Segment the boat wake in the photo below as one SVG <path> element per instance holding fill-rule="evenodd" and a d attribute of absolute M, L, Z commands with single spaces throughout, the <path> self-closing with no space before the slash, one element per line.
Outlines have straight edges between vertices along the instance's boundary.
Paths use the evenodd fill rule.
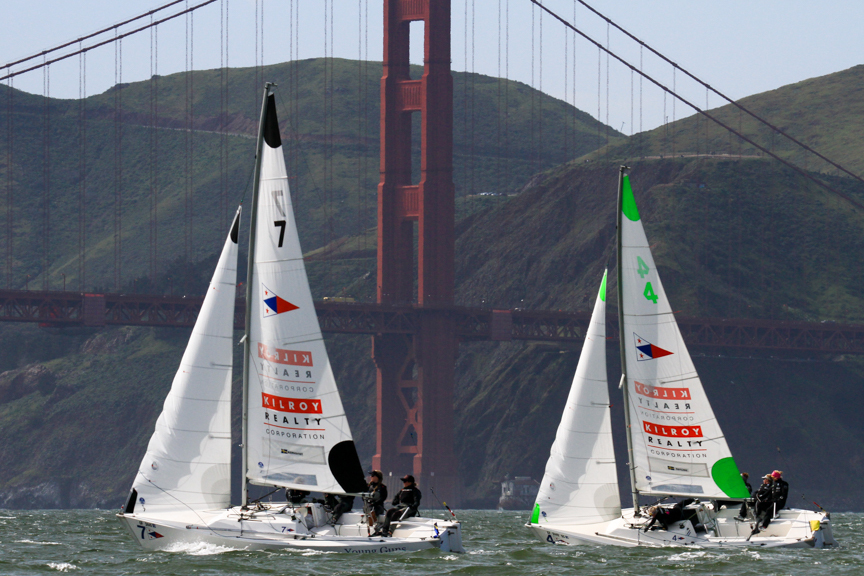
<path fill-rule="evenodd" d="M 184 554 L 191 556 L 205 556 L 221 554 L 235 549 L 228 547 L 205 542 L 176 542 L 162 549 L 166 552 Z"/>

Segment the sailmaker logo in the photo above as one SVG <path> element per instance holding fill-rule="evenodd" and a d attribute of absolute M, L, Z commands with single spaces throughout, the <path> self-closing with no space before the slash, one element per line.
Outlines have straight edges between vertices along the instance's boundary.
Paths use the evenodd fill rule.
<path fill-rule="evenodd" d="M 644 339 L 634 332 L 634 340 L 636 347 L 637 361 L 646 361 L 655 359 L 670 355 L 674 353 L 657 346 Z"/>
<path fill-rule="evenodd" d="M 277 315 L 299 309 L 297 306 L 279 296 L 262 283 L 261 285 L 261 289 L 263 296 L 264 311 L 263 316 L 265 318 Z"/>

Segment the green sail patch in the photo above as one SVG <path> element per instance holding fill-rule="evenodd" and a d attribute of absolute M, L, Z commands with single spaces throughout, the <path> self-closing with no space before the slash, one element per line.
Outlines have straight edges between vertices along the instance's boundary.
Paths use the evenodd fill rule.
<path fill-rule="evenodd" d="M 711 470 L 711 474 L 712 478 L 716 484 L 725 494 L 731 498 L 749 498 L 750 494 L 747 489 L 741 476 L 737 465 L 732 457 L 728 457 L 717 461 L 713 466 Z"/>
<path fill-rule="evenodd" d="M 539 524 L 540 508 L 539 503 L 535 503 L 535 505 L 530 519 L 530 523 L 533 524 Z"/>
<path fill-rule="evenodd" d="M 622 213 L 630 220 L 635 222 L 640 220 L 639 214 L 628 175 L 624 175 L 622 185 Z"/>
<path fill-rule="evenodd" d="M 601 284 L 599 295 L 600 300 L 606 302 L 606 293 L 607 275 L 608 271 L 604 271 L 604 275 Z"/>

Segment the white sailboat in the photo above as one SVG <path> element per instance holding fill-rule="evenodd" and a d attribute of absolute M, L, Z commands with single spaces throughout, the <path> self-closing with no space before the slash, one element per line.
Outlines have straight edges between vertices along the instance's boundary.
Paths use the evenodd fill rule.
<path fill-rule="evenodd" d="M 618 299 L 623 392 L 633 507 L 621 510 L 611 433 L 605 357 L 605 274 L 568 399 L 531 518 L 528 525 L 539 538 L 550 543 L 578 545 L 729 547 L 735 546 L 786 547 L 815 547 L 836 546 L 828 513 L 783 508 L 767 527 L 754 533 L 757 523 L 750 505 L 746 518 L 739 518 L 740 501 L 750 497 L 682 338 L 653 260 L 626 172 L 622 166 L 618 194 Z M 660 500 L 671 496 L 697 499 L 685 509 L 692 519 L 646 530 L 651 519 L 639 505 L 639 495 Z"/>
<path fill-rule="evenodd" d="M 365 493 L 366 483 L 330 365 L 310 291 L 293 213 L 271 84 L 266 85 L 260 120 L 252 208 L 247 289 L 243 403 L 243 474 L 241 506 L 230 506 L 230 401 L 239 209 L 236 215 L 188 345 L 123 511 L 117 515 L 145 550 L 171 549 L 179 545 L 205 543 L 237 549 L 308 549 L 352 553 L 378 553 L 432 549 L 463 552 L 459 522 L 417 517 L 393 523 L 392 537 L 372 537 L 365 514 L 351 511 L 333 522 L 321 503 L 303 504 L 248 502 L 247 484 L 344 495 Z"/>

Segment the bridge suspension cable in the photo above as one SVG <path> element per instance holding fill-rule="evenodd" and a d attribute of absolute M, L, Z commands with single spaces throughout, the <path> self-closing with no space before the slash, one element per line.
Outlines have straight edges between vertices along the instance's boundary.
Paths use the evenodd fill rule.
<path fill-rule="evenodd" d="M 745 113 L 787 139 L 848 175 L 863 183 L 864 178 L 850 171 L 841 165 L 826 157 L 747 108 L 719 91 L 694 75 L 638 38 L 592 7 L 583 0 L 574 0 L 584 6 L 590 11 L 627 36 L 651 52 L 664 61 L 673 66 L 673 71 L 678 70 L 708 90 L 716 94 L 728 103 L 738 108 L 741 112 Z M 537 4 L 537 0 L 530 0 Z"/>
<path fill-rule="evenodd" d="M 77 55 L 111 43 L 138 33 L 204 7 L 210 4 L 217 2 L 219 0 L 205 0 L 198 4 L 179 12 L 152 22 L 140 27 L 121 34 L 119 32 L 113 37 L 62 55 L 51 59 L 45 59 L 42 63 L 19 70 L 11 71 L 11 67 L 17 64 L 15 62 L 1 67 L 7 69 L 7 74 L 0 76 L 0 81 L 33 71 L 67 59 Z M 43 51 L 37 55 L 48 54 L 62 48 L 58 47 L 53 49 Z M 33 59 L 30 57 L 17 62 L 23 62 Z M 114 25 L 106 30 L 115 30 Z M 76 42 L 67 43 L 62 46 L 67 46 Z M 140 18 L 131 19 L 130 22 L 138 19 Z"/>
<path fill-rule="evenodd" d="M 771 157 L 833 194 L 839 196 L 858 209 L 864 211 L 864 205 L 814 176 L 804 168 L 779 156 L 771 150 L 753 140 L 700 107 L 688 99 L 675 92 L 670 88 L 641 69 L 637 70 L 635 66 L 569 22 L 564 18 L 544 5 L 540 0 L 528 0 L 557 20 L 563 25 L 573 30 L 589 42 L 597 46 L 599 50 L 604 51 L 611 57 L 638 73 L 644 78 L 724 129 L 729 133 L 736 136 Z M 843 168 L 843 172 L 864 183 L 864 179 Z M 728 100 L 755 118 L 759 119 L 742 106 Z M 711 87 L 690 74 L 690 77 L 714 91 Z M 676 64 L 667 58 L 662 58 L 669 63 L 675 68 L 681 69 Z M 818 155 L 815 151 L 801 144 L 802 149 Z M 643 42 L 628 34 L 634 40 L 654 51 Z M 766 122 L 762 122 L 766 125 L 775 129 L 779 134 L 783 132 Z M 597 14 L 611 24 L 610 18 Z M 830 160 L 824 159 L 835 166 L 840 166 Z M 729 99 L 721 94 L 724 99 Z"/>

